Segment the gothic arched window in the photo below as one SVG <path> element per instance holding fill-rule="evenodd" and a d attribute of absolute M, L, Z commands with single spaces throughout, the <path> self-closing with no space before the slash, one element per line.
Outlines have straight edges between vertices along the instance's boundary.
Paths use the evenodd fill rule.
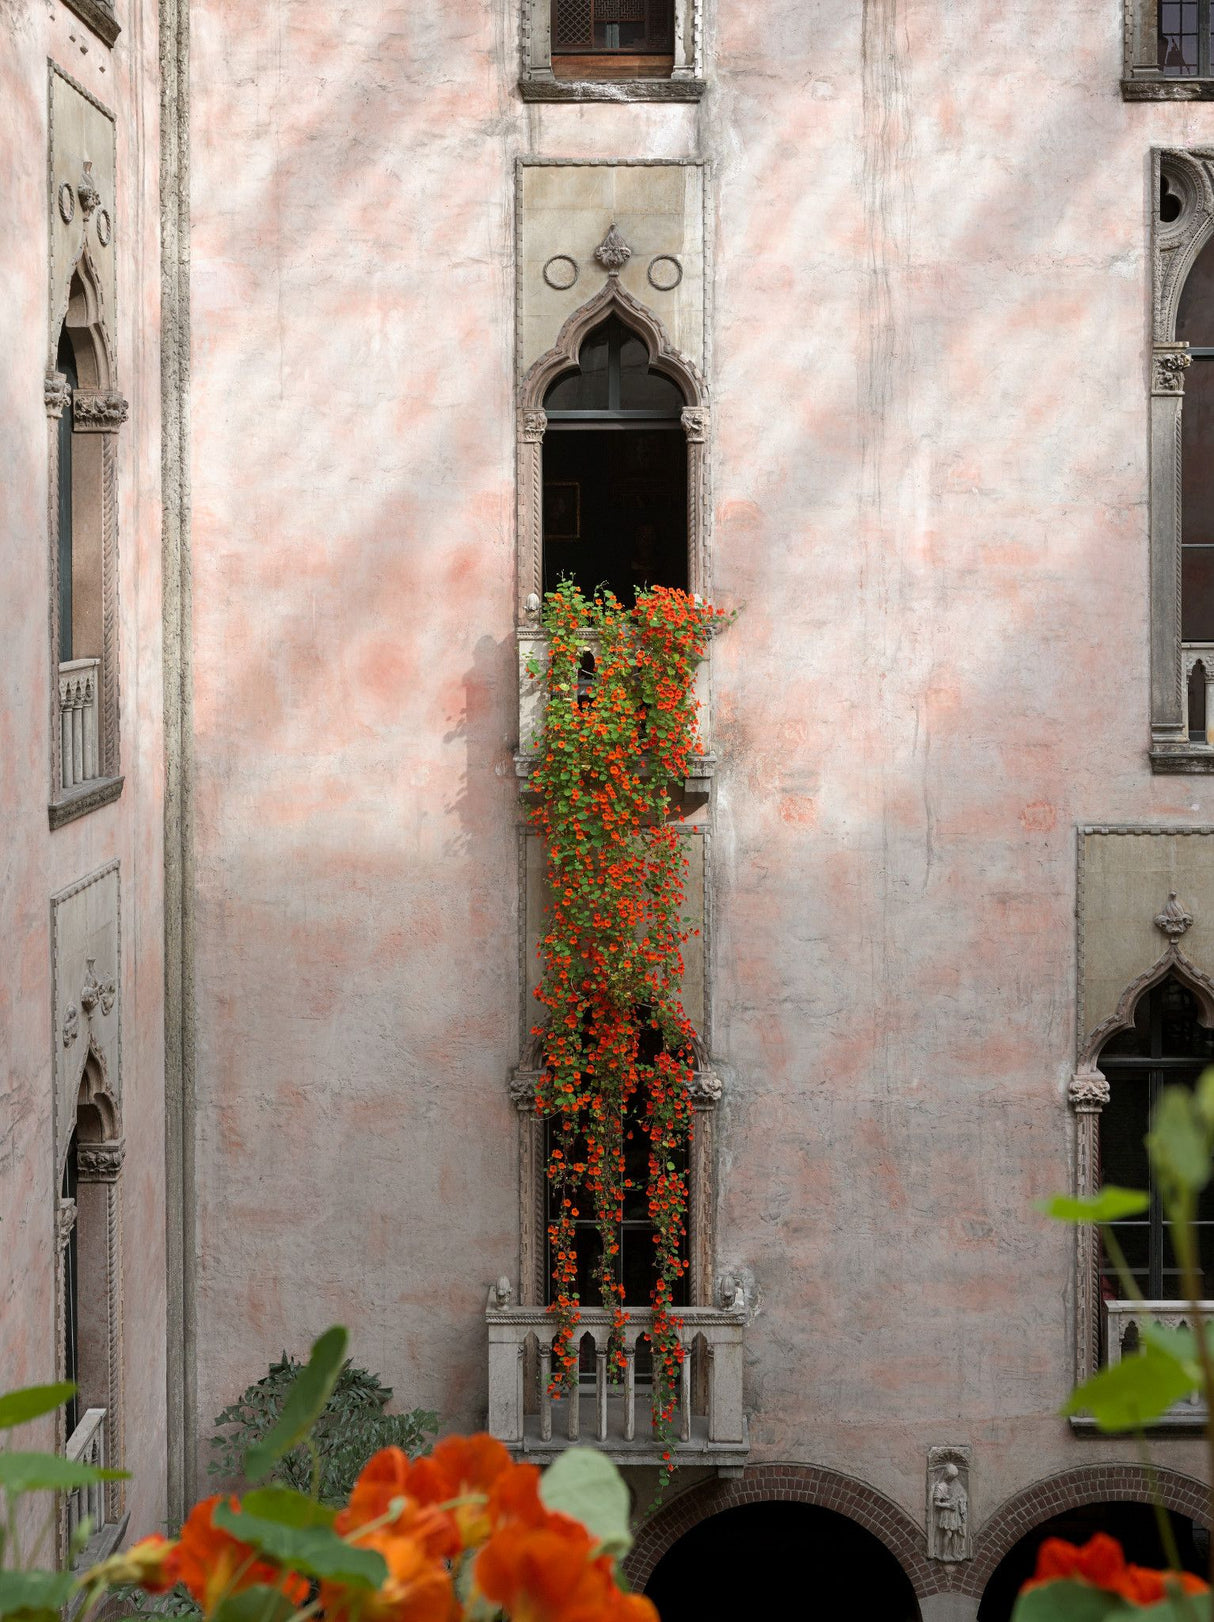
<path fill-rule="evenodd" d="M 681 417 L 686 401 L 677 383 L 651 367 L 647 343 L 614 314 L 587 335 L 578 355 L 578 366 L 554 380 L 543 397 L 547 428 L 543 450 L 543 589 L 549 592 L 562 577 L 573 578 L 588 596 L 599 586 L 609 586 L 627 607 L 638 588 L 655 585 L 688 589 L 688 447 Z"/>
<path fill-rule="evenodd" d="M 1100 1115 L 1101 1181 L 1125 1187 L 1149 1189 L 1151 1208 L 1143 1216 L 1112 1224 L 1114 1234 L 1141 1294 L 1148 1300 L 1179 1300 L 1185 1297 L 1167 1221 L 1153 1181 L 1144 1142 L 1162 1088 L 1171 1085 L 1193 1086 L 1205 1068 L 1214 1062 L 1214 1030 L 1201 1023 L 1199 999 L 1177 978 L 1171 975 L 1144 993 L 1136 1005 L 1133 1028 L 1115 1034 L 1103 1047 L 1096 1063 L 1109 1081 L 1110 1096 Z M 1205 1272 L 1202 1288 L 1207 1299 L 1214 1291 L 1214 1186 L 1201 1194 L 1198 1211 L 1199 1233 Z M 1124 1298 L 1124 1289 L 1107 1254 L 1101 1257 L 1101 1291 L 1105 1299 Z"/>
<path fill-rule="evenodd" d="M 1188 726 L 1190 740 L 1203 741 L 1214 716 L 1207 713 L 1207 684 L 1214 681 L 1214 429 L 1214 246 L 1212 242 L 1201 251 L 1186 281 L 1179 301 L 1176 340 L 1189 343 L 1191 363 L 1185 376 L 1181 429 L 1181 639 L 1187 650 Z"/>

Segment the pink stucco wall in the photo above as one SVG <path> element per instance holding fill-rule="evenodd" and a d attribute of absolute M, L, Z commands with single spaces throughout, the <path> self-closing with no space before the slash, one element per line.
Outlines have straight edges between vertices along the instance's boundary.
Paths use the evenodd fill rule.
<path fill-rule="evenodd" d="M 52 1140 L 50 896 L 116 858 L 121 862 L 123 1128 L 124 1132 L 126 1462 L 135 1474 L 128 1498 L 133 1530 L 150 1531 L 164 1522 L 165 1364 L 162 849 L 163 762 L 160 612 L 158 121 L 156 7 L 145 0 L 127 0 L 122 9 L 123 32 L 111 53 L 61 4 L 17 1 L 0 7 L 0 170 L 5 176 L 5 206 L 0 212 L 0 549 L 0 817 L 0 937 L 6 944 L 0 999 L 0 1388 L 54 1379 L 54 1148 Z M 47 57 L 117 114 L 119 183 L 114 222 L 118 282 L 117 345 L 120 387 L 130 403 L 130 418 L 119 438 L 119 549 L 122 793 L 121 799 L 51 834 L 47 819 L 49 784 L 47 421 L 43 398 L 48 336 Z M 47 1426 L 22 1434 L 27 1446 L 52 1440 Z"/>
<path fill-rule="evenodd" d="M 512 159 L 707 155 L 714 161 L 714 567 L 718 600 L 745 612 L 716 650 L 716 1049 L 724 1074 L 719 1263 L 753 1269 L 761 1307 L 748 1339 L 753 1457 L 823 1463 L 870 1481 L 920 1516 L 928 1444 L 971 1442 L 976 1521 L 1011 1491 L 1064 1465 L 1126 1454 L 1121 1444 L 1076 1441 L 1053 1413 L 1069 1382 L 1069 1240 L 1030 1215 L 1030 1200 L 1069 1182 L 1066 1080 L 1074 1062 L 1074 826 L 1084 820 L 1208 819 L 1205 780 L 1152 779 L 1147 766 L 1146 310 L 1149 147 L 1214 141 L 1214 106 L 1125 105 L 1119 97 L 1121 6 L 849 3 L 808 8 L 801 0 L 710 7 L 709 95 L 701 107 L 523 106 L 517 98 L 514 2 L 321 7 L 198 0 L 193 37 L 193 450 L 198 904 L 199 1413 L 204 1424 L 275 1356 L 339 1317 L 352 1325 L 354 1354 L 456 1426 L 484 1420 L 484 1287 L 517 1265 L 514 1123 L 504 1084 L 516 1052 L 517 875 L 511 596 L 514 560 Z M 1167 1456 L 1196 1473 L 1196 1445 L 1179 1441 Z"/>

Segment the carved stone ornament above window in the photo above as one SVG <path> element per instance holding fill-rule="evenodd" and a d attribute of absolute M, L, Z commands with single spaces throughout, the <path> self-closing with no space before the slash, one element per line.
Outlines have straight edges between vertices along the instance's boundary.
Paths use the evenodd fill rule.
<path fill-rule="evenodd" d="M 611 275 L 617 275 L 632 256 L 632 250 L 619 232 L 617 226 L 613 223 L 604 239 L 594 250 L 594 258 Z"/>
<path fill-rule="evenodd" d="M 1193 925 L 1193 916 L 1179 903 L 1176 890 L 1171 890 L 1169 894 L 1167 903 L 1161 912 L 1156 915 L 1153 921 L 1156 928 L 1166 935 L 1173 944 Z"/>

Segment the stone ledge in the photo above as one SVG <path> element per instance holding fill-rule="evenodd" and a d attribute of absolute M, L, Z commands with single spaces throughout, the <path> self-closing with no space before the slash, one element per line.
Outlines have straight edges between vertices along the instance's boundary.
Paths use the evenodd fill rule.
<path fill-rule="evenodd" d="M 100 807 L 115 801 L 120 797 L 124 782 L 123 775 L 92 781 L 48 804 L 48 816 L 50 829 L 55 830 Z"/>
<path fill-rule="evenodd" d="M 1148 79 L 1123 78 L 1120 82 L 1122 99 L 1129 101 L 1191 101 L 1214 100 L 1214 78 L 1200 79 L 1186 79 L 1170 78 Z"/>
<path fill-rule="evenodd" d="M 1189 745 L 1156 745 L 1150 751 L 1151 770 L 1154 774 L 1171 775 L 1189 775 L 1214 774 L 1214 746 Z"/>
<path fill-rule="evenodd" d="M 112 47 L 122 29 L 110 5 L 102 3 L 102 0 L 64 0 L 64 4 L 93 30 L 107 46 Z"/>
<path fill-rule="evenodd" d="M 701 101 L 706 91 L 706 81 L 699 79 L 643 79 L 608 81 L 583 81 L 523 78 L 519 82 L 520 97 L 527 102 L 657 102 L 684 103 Z"/>

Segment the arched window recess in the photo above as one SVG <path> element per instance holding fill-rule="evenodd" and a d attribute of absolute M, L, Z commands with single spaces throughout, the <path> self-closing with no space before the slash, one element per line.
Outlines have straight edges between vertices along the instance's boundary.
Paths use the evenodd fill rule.
<path fill-rule="evenodd" d="M 518 614 L 521 627 L 535 628 L 542 596 L 564 576 L 574 577 L 587 593 L 604 584 L 626 602 L 644 585 L 669 585 L 707 596 L 706 481 L 707 394 L 699 368 L 673 348 L 658 318 L 610 277 L 597 295 L 567 320 L 555 345 L 530 368 L 520 388 Z"/>
<path fill-rule="evenodd" d="M 116 796 L 122 784 L 118 776 L 117 611 L 117 433 L 129 410 L 117 388 L 113 349 L 105 318 L 101 279 L 85 242 L 66 287 L 59 323 L 54 330 L 54 359 L 44 387 L 49 432 L 52 685 L 52 827 Z"/>

